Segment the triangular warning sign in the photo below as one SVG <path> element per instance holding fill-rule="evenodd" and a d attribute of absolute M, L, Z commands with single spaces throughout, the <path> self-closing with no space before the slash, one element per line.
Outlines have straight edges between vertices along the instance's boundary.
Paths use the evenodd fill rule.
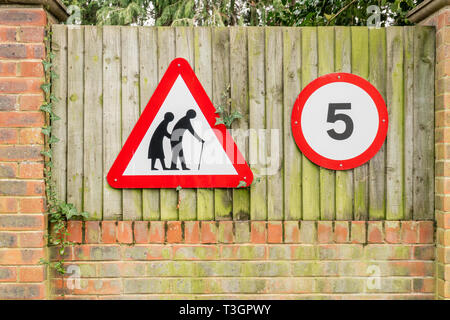
<path fill-rule="evenodd" d="M 176 58 L 169 66 L 107 175 L 107 181 L 113 188 L 175 188 L 179 186 L 183 188 L 235 187 L 252 184 L 253 174 L 228 131 L 223 124 L 216 125 L 216 119 L 219 117 L 213 105 L 186 59 Z"/>

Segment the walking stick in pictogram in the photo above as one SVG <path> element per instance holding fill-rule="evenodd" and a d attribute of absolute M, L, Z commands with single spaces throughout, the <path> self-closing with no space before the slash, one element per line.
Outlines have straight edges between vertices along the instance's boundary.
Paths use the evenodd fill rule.
<path fill-rule="evenodd" d="M 199 159 L 198 170 L 200 170 L 200 168 L 202 157 L 203 150 L 204 144 L 205 141 L 202 141 L 202 145 L 201 150 L 200 157 Z"/>

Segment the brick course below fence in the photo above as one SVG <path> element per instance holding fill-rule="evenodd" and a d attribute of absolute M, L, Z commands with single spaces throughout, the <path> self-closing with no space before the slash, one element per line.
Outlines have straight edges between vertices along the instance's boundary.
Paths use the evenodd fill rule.
<path fill-rule="evenodd" d="M 300 298 L 323 299 L 366 299 L 371 298 L 398 299 L 433 299 L 435 286 L 434 273 L 434 229 L 432 221 L 352 221 L 348 222 L 314 221 L 255 222 L 239 221 L 169 222 L 123 221 L 84 222 L 72 221 L 69 225 L 71 240 L 77 243 L 67 251 L 66 264 L 74 273 L 63 277 L 52 274 L 53 298 L 78 299 L 158 299 L 184 298 L 189 299 L 212 298 L 293 299 Z M 58 257 L 57 248 L 51 248 L 52 258 Z M 76 273 L 81 276 L 78 283 Z"/>

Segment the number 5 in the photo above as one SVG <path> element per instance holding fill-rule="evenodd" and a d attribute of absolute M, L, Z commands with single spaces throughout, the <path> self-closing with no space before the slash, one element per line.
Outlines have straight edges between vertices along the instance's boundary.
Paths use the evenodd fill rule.
<path fill-rule="evenodd" d="M 344 122 L 346 126 L 344 132 L 338 133 L 333 129 L 328 130 L 327 132 L 330 137 L 336 140 L 344 140 L 350 137 L 353 131 L 354 126 L 351 117 L 346 114 L 340 113 L 336 114 L 336 110 L 351 110 L 351 103 L 330 103 L 327 116 L 327 123 L 334 123 L 340 120 Z"/>

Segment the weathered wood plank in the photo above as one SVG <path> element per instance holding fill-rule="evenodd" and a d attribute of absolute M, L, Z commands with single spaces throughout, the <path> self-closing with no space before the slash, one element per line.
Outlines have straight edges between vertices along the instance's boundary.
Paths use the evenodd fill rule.
<path fill-rule="evenodd" d="M 386 168 L 386 164 L 385 143 L 370 161 L 369 166 L 369 220 L 381 220 L 385 218 L 386 192 L 385 184 L 386 182 L 384 173 Z M 370 71 L 368 80 L 376 87 L 386 101 L 386 28 L 373 28 L 369 30 L 369 67 Z"/>
<path fill-rule="evenodd" d="M 122 218 L 122 190 L 110 187 L 106 179 L 108 172 L 120 151 L 122 146 L 121 117 L 121 40 L 119 27 L 103 26 L 103 159 L 104 163 L 103 178 L 103 220 L 118 220 Z"/>
<path fill-rule="evenodd" d="M 103 189 L 103 158 L 102 154 L 103 142 L 103 134 L 102 121 L 98 121 L 103 117 L 102 104 L 102 89 L 103 85 L 102 80 L 102 29 L 94 26 L 84 26 L 85 35 L 84 80 L 84 101 L 88 103 L 89 107 L 85 108 L 84 113 L 84 170 L 83 189 L 84 193 L 83 198 L 84 203 L 83 207 L 85 211 L 89 212 L 89 220 L 102 220 L 102 194 L 98 192 Z"/>
<path fill-rule="evenodd" d="M 336 171 L 336 220 L 353 220 L 353 170 Z M 347 27 L 335 27 L 335 39 L 337 39 L 335 43 L 335 72 L 344 72 L 351 73 L 351 30 Z"/>
<path fill-rule="evenodd" d="M 193 68 L 194 66 L 194 36 L 192 27 L 178 27 L 175 29 L 176 41 L 176 56 L 185 58 Z M 179 220 L 195 220 L 197 216 L 197 201 L 196 189 L 183 189 L 179 191 Z"/>
<path fill-rule="evenodd" d="M 52 123 L 52 134 L 60 140 L 51 145 L 53 153 L 53 160 L 54 166 L 52 170 L 52 178 L 55 184 L 55 189 L 58 199 L 66 201 L 67 157 L 67 70 L 67 28 L 63 25 L 52 25 L 53 36 L 52 37 L 52 51 L 55 55 L 52 67 L 54 71 L 58 74 L 59 78 L 53 81 L 52 86 L 52 92 L 59 100 L 53 104 L 54 113 L 61 119 Z"/>
<path fill-rule="evenodd" d="M 249 140 L 249 160 L 254 176 L 255 182 L 251 185 L 250 194 L 250 218 L 253 220 L 267 220 L 267 179 L 265 167 L 262 163 L 266 161 L 265 139 L 266 139 L 264 127 L 266 122 L 265 115 L 265 75 L 264 73 L 265 67 L 264 51 L 265 29 L 251 26 L 248 30 L 248 60 L 249 78 L 249 121 L 251 130 Z"/>
<path fill-rule="evenodd" d="M 320 216 L 320 189 L 319 180 L 320 182 L 319 168 L 303 155 L 302 160 L 302 206 L 303 220 L 319 220 Z M 302 30 L 302 86 L 303 88 L 317 77 L 317 63 L 318 57 L 317 50 L 318 46 L 317 39 L 317 27 L 304 27 Z"/>
<path fill-rule="evenodd" d="M 435 35 L 433 27 L 424 27 L 415 27 L 414 46 L 414 138 L 414 209 L 413 218 L 416 220 L 433 219 L 434 215 L 434 109 L 433 111 L 434 83 L 435 47 Z"/>
<path fill-rule="evenodd" d="M 158 27 L 158 80 L 160 81 L 170 63 L 175 57 L 175 32 L 173 28 L 167 27 Z M 160 189 L 160 198 L 161 220 L 178 220 L 178 211 L 177 207 L 178 203 L 178 192 L 174 189 Z"/>
<path fill-rule="evenodd" d="M 302 218 L 301 177 L 301 161 L 302 155 L 292 136 L 291 121 L 292 110 L 296 99 L 301 90 L 301 30 L 297 28 L 283 28 L 283 35 L 283 103 L 284 107 L 283 112 L 283 132 L 284 155 L 283 159 L 284 171 L 284 220 L 298 220 Z"/>
<path fill-rule="evenodd" d="M 122 142 L 124 144 L 139 117 L 140 110 L 139 103 L 139 59 L 138 55 L 139 51 L 139 46 L 137 28 L 133 27 L 121 27 L 121 41 L 122 63 Z M 142 191 L 138 189 L 124 189 L 122 193 L 123 199 L 123 220 L 142 220 Z"/>
<path fill-rule="evenodd" d="M 246 28 L 238 27 L 230 28 L 230 77 L 232 80 L 230 85 L 231 103 L 231 107 L 233 111 L 239 111 L 243 117 L 232 124 L 232 130 L 233 138 L 244 158 L 247 159 L 248 153 L 248 131 L 249 116 L 248 112 L 249 108 L 248 101 L 248 65 L 247 58 L 248 54 L 247 45 L 247 32 Z M 249 188 L 242 188 L 238 189 L 233 189 L 233 220 L 248 220 L 250 216 L 250 193 Z"/>
<path fill-rule="evenodd" d="M 364 27 L 351 27 L 352 51 L 352 73 L 353 73 L 367 79 L 369 75 L 369 62 L 368 41 L 369 37 L 368 32 L 368 28 Z M 367 163 L 354 169 L 354 220 L 367 220 L 368 216 L 368 203 L 369 199 L 368 194 L 368 178 L 369 174 L 368 165 Z"/>
<path fill-rule="evenodd" d="M 412 219 L 413 215 L 413 170 L 414 148 L 414 123 L 413 119 L 414 111 L 414 27 L 409 26 L 403 28 L 404 36 L 404 119 L 404 190 L 404 219 L 407 220 Z"/>
<path fill-rule="evenodd" d="M 230 84 L 230 46 L 229 29 L 225 27 L 221 27 L 212 29 L 212 57 L 213 79 L 213 102 L 216 107 L 220 104 L 224 103 L 222 96 Z M 214 193 L 215 219 L 218 220 L 225 220 L 232 219 L 232 189 L 223 189 L 215 188 Z"/>
<path fill-rule="evenodd" d="M 403 149 L 403 105 L 404 101 L 403 97 L 404 93 L 403 70 L 403 32 L 402 27 L 389 27 L 386 32 L 388 62 L 387 91 L 387 104 L 389 119 L 389 128 L 387 138 L 386 161 L 387 168 L 386 173 L 386 220 L 400 220 L 404 218 L 403 184 L 404 180 L 403 171 L 403 162 L 404 158 Z"/>
<path fill-rule="evenodd" d="M 211 28 L 203 27 L 196 27 L 194 30 L 194 56 L 195 68 L 194 70 L 198 78 L 209 97 L 212 101 L 212 41 Z M 214 193 L 212 189 L 207 188 L 197 189 L 197 220 L 214 220 Z"/>
<path fill-rule="evenodd" d="M 83 211 L 83 203 L 82 199 L 83 193 L 83 134 L 83 127 L 84 103 L 83 99 L 84 95 L 83 86 L 84 76 L 81 70 L 84 70 L 84 36 L 83 27 L 77 26 L 68 26 L 68 71 L 67 82 L 68 100 L 67 133 L 67 202 L 74 204 L 78 211 Z"/>
<path fill-rule="evenodd" d="M 268 57 L 265 63 L 266 85 L 266 139 L 267 153 L 266 157 L 267 187 L 267 215 L 268 220 L 283 220 L 283 207 L 284 203 L 283 198 L 283 170 L 282 166 L 283 144 L 282 132 L 283 124 L 283 76 L 281 71 L 283 67 L 283 51 L 279 49 L 283 47 L 282 29 L 277 27 L 267 27 L 265 34 L 265 57 Z"/>
<path fill-rule="evenodd" d="M 334 220 L 335 216 L 335 173 L 333 170 L 329 170 L 325 168 L 320 168 L 319 174 L 320 176 L 320 220 Z M 318 41 L 318 76 L 320 76 L 334 72 L 334 55 L 329 53 L 334 51 L 334 27 L 318 27 L 317 31 Z"/>
<path fill-rule="evenodd" d="M 139 84 L 140 92 L 140 112 L 142 113 L 158 84 L 158 65 L 157 36 L 156 28 L 150 28 L 144 27 L 138 29 L 139 45 L 139 55 L 140 77 Z M 142 194 L 143 214 L 143 220 L 160 220 L 160 189 L 144 189 Z"/>

